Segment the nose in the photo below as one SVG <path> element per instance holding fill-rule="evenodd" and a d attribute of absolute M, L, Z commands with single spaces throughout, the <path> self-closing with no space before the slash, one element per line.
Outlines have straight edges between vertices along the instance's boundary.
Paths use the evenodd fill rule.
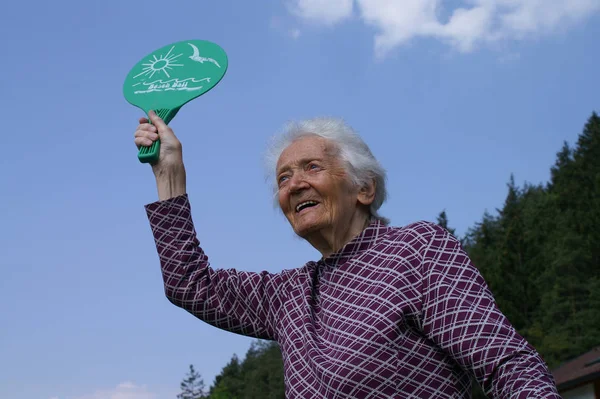
<path fill-rule="evenodd" d="M 296 192 L 300 191 L 309 187 L 309 186 L 302 173 L 294 173 L 294 174 L 290 179 L 289 184 L 289 188 L 291 192 Z"/>

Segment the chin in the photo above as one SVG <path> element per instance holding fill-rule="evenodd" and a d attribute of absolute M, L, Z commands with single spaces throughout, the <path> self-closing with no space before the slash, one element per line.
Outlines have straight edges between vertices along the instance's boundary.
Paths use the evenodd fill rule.
<path fill-rule="evenodd" d="M 293 226 L 295 233 L 299 236 L 303 238 L 306 238 L 312 234 L 322 229 L 321 225 L 316 223 L 312 223 L 310 224 L 306 223 L 298 226 Z"/>
<path fill-rule="evenodd" d="M 296 234 L 297 235 L 303 238 L 306 238 L 311 232 L 311 230 L 310 229 L 303 226 L 303 227 L 298 228 L 294 227 L 293 229 Z"/>

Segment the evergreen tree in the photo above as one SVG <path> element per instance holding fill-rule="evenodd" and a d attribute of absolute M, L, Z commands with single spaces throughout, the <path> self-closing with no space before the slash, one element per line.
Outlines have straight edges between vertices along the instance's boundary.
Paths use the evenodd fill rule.
<path fill-rule="evenodd" d="M 444 210 L 438 215 L 437 220 L 437 224 L 444 228 L 445 229 L 453 235 L 457 234 L 456 233 L 455 229 L 449 227 L 447 215 L 445 210 Z"/>
<path fill-rule="evenodd" d="M 600 222 L 600 118 L 593 112 L 573 148 L 565 142 L 551 169 L 551 178 L 547 185 L 526 185 L 522 189 L 516 186 L 513 178 L 509 181 L 507 197 L 496 217 L 486 213 L 482 221 L 469 231 L 466 238 L 466 249 L 488 283 L 501 309 L 521 334 L 533 345 L 552 368 L 567 360 L 587 351 L 600 342 L 600 332 L 597 327 L 600 323 L 600 277 L 600 230 L 596 228 Z"/>
<path fill-rule="evenodd" d="M 525 236 L 526 228 L 523 217 L 524 195 L 523 191 L 516 186 L 513 174 L 508 184 L 508 192 L 503 207 L 499 212 L 499 238 L 497 245 L 498 258 L 494 265 L 494 280 L 491 288 L 497 297 L 498 305 L 518 331 L 527 325 L 530 315 L 532 305 L 536 303 L 535 292 L 530 285 L 529 266 L 527 260 L 528 250 Z M 520 298 L 520 301 L 515 301 L 514 298 Z"/>
<path fill-rule="evenodd" d="M 548 255 L 547 267 L 540 276 L 541 283 L 546 288 L 543 292 L 541 300 L 541 311 L 535 326 L 531 331 L 539 342 L 539 350 L 546 355 L 548 362 L 552 365 L 556 365 L 569 358 L 579 355 L 600 342 L 600 334 L 597 328 L 600 323 L 599 312 L 590 312 L 590 304 L 596 301 L 597 277 L 600 266 L 600 232 L 597 227 L 600 222 L 600 118 L 594 112 L 586 124 L 574 148 L 564 145 L 553 168 L 548 190 L 554 212 L 555 227 L 553 231 L 548 232 L 548 241 L 545 250 Z"/>
<path fill-rule="evenodd" d="M 207 399 L 285 399 L 285 390 L 283 376 L 283 363 L 278 343 L 270 341 L 258 340 L 252 343 L 242 362 L 234 355 L 229 363 L 224 367 L 222 371 L 215 379 L 214 383 L 210 388 Z"/>
<path fill-rule="evenodd" d="M 237 356 L 234 354 L 229 362 L 215 379 L 213 386 L 211 386 L 208 397 L 211 399 L 237 399 L 243 397 L 244 382 L 241 373 L 241 365 Z"/>
<path fill-rule="evenodd" d="M 204 390 L 205 389 L 204 382 L 200 374 L 194 369 L 193 365 L 190 364 L 190 368 L 186 378 L 182 381 L 180 385 L 181 393 L 177 395 L 177 399 L 202 399 L 206 398 Z"/>
<path fill-rule="evenodd" d="M 279 346 L 276 342 L 259 340 L 253 343 L 247 353 L 241 368 L 244 380 L 244 398 L 253 399 L 285 399 L 285 393 L 283 375 L 283 363 Z"/>

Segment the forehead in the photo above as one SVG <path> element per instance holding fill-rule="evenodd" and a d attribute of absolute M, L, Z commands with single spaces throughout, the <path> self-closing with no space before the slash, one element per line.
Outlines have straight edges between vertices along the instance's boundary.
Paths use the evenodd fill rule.
<path fill-rule="evenodd" d="M 322 159 L 328 159 L 332 160 L 335 156 L 333 143 L 326 139 L 318 136 L 306 136 L 294 141 L 284 149 L 279 158 L 277 164 L 277 169 L 292 165 L 317 158 Z"/>

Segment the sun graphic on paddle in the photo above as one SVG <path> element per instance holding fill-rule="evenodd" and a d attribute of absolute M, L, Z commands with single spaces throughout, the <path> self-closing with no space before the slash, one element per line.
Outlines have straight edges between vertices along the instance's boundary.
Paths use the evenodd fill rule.
<path fill-rule="evenodd" d="M 183 54 L 173 55 L 171 53 L 174 47 L 174 46 L 170 48 L 167 54 L 163 56 L 162 54 L 157 57 L 156 55 L 153 55 L 153 59 L 150 59 L 149 62 L 142 64 L 144 67 L 140 73 L 132 78 L 136 78 L 143 75 L 151 79 L 155 74 L 162 72 L 168 77 L 170 77 L 168 70 L 170 70 L 174 67 L 180 67 L 184 64 L 178 64 L 174 62 Z"/>

